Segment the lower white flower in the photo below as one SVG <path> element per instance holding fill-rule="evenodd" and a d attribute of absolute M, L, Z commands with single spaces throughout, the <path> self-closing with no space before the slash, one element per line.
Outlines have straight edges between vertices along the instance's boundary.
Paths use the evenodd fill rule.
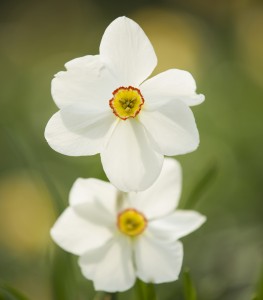
<path fill-rule="evenodd" d="M 94 282 L 95 289 L 111 292 L 127 290 L 133 286 L 137 277 L 146 282 L 160 283 L 173 281 L 177 279 L 181 269 L 183 257 L 183 248 L 181 242 L 177 240 L 200 227 L 206 218 L 197 212 L 188 210 L 175 210 L 181 193 L 181 168 L 177 161 L 170 159 L 165 159 L 162 171 L 155 184 L 145 191 L 136 193 L 135 192 L 127 193 L 119 192 L 112 184 L 95 179 L 77 179 L 70 193 L 70 205 L 61 215 L 51 230 L 52 237 L 57 244 L 67 251 L 80 256 L 79 262 L 83 275 Z"/>

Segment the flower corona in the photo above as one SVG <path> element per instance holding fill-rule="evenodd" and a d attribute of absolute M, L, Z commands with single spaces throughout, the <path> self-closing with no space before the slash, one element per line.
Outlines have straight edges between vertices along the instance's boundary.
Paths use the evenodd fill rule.
<path fill-rule="evenodd" d="M 125 120 L 128 118 L 132 117 L 132 118 L 136 117 L 139 113 L 143 104 L 144 104 L 144 99 L 139 89 L 130 86 L 128 87 L 121 87 L 117 89 L 113 92 L 113 96 L 114 96 L 109 102 L 109 104 L 113 111 L 116 116 L 123 120 Z"/>
<path fill-rule="evenodd" d="M 129 208 L 119 213 L 117 223 L 119 230 L 126 235 L 133 237 L 141 234 L 145 229 L 147 225 L 147 220 L 143 214 L 135 209 Z"/>

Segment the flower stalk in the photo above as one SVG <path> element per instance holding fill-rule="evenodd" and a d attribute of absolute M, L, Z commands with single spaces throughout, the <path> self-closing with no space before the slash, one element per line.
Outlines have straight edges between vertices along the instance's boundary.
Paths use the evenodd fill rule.
<path fill-rule="evenodd" d="M 134 300 L 157 300 L 156 291 L 155 293 L 155 288 L 154 284 L 150 283 L 148 283 L 148 284 L 138 279 L 137 279 L 134 290 L 135 290 L 135 296 Z"/>

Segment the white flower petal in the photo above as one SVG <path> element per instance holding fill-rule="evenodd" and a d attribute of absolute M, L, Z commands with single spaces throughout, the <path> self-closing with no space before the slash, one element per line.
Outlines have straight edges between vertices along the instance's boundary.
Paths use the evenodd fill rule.
<path fill-rule="evenodd" d="M 161 73 L 145 81 L 140 87 L 140 89 L 146 101 L 145 107 L 150 109 L 150 110 L 164 104 L 166 101 L 173 100 L 180 100 L 189 106 L 197 105 L 203 102 L 205 98 L 203 94 L 196 94 L 196 84 L 194 79 L 190 73 L 186 71 L 176 69 L 172 69 Z"/>
<path fill-rule="evenodd" d="M 112 237 L 112 233 L 105 227 L 96 226 L 96 225 L 80 217 L 73 209 L 69 207 L 62 214 L 58 219 L 52 228 L 50 233 L 54 241 L 62 248 L 67 251 L 77 255 L 81 255 L 86 251 L 100 246 L 104 244 Z"/>
<path fill-rule="evenodd" d="M 157 111 L 142 111 L 139 116 L 140 120 L 145 127 L 148 135 L 155 147 L 156 151 L 169 156 L 188 153 L 196 150 L 199 144 L 199 135 L 193 114 L 189 107 L 180 101 L 169 101 L 163 106 L 159 107 Z"/>
<path fill-rule="evenodd" d="M 86 252 L 83 256 L 80 257 L 79 262 L 82 272 L 85 277 L 94 281 L 95 290 L 101 290 L 109 292 L 123 291 L 129 289 L 134 285 L 135 281 L 135 273 L 132 261 L 131 242 L 128 238 L 121 238 L 111 242 L 104 246 L 93 251 Z"/>
<path fill-rule="evenodd" d="M 116 120 L 115 116 L 110 112 L 101 112 L 84 110 L 81 112 L 77 112 L 72 109 L 71 112 L 69 107 L 66 109 L 58 112 L 52 116 L 47 125 L 45 131 L 45 137 L 51 148 L 62 154 L 73 156 L 92 155 L 99 153 L 102 149 L 106 140 L 111 127 Z"/>
<path fill-rule="evenodd" d="M 146 282 L 159 283 L 168 282 L 172 281 L 177 280 L 181 269 L 183 258 L 183 249 L 182 245 L 179 241 L 172 243 L 162 243 L 147 235 L 144 235 L 136 240 L 135 247 L 135 259 L 137 275 L 140 279 Z"/>
<path fill-rule="evenodd" d="M 186 210 L 186 211 L 182 210 L 178 210 L 170 215 L 163 218 L 151 221 L 148 225 L 148 228 L 151 233 L 157 237 L 162 238 L 160 239 L 176 240 L 194 231 L 200 227 L 205 221 L 206 217 L 195 211 Z"/>
<path fill-rule="evenodd" d="M 151 74 L 157 63 L 157 59 L 153 48 L 149 40 L 139 25 L 132 20 L 126 17 L 119 17 L 112 22 L 106 29 L 101 41 L 100 48 L 100 54 L 102 59 L 116 77 L 121 80 L 123 86 L 137 86 Z"/>
<path fill-rule="evenodd" d="M 139 193 L 130 193 L 129 202 L 130 207 L 134 207 L 139 211 L 143 212 L 147 219 L 151 219 L 162 216 L 166 215 L 174 210 L 177 206 L 180 196 L 181 192 L 182 180 L 182 173 L 180 164 L 174 159 L 169 158 L 165 158 L 164 161 L 162 170 L 160 175 L 151 187 L 146 190 Z"/>
<path fill-rule="evenodd" d="M 101 152 L 101 158 L 104 170 L 110 181 L 119 189 L 123 191 L 137 191 L 146 189 L 154 182 L 160 173 L 164 157 L 153 150 L 146 136 L 143 128 L 137 120 L 133 119 L 129 119 L 125 121 L 120 121 L 113 132 L 109 141 L 103 152 Z"/>
<path fill-rule="evenodd" d="M 79 178 L 75 182 L 70 192 L 69 200 L 71 206 L 79 215 L 88 220 L 99 225 L 110 226 L 115 226 L 116 218 L 116 206 L 117 194 L 118 192 L 114 186 L 107 182 L 92 178 L 86 179 Z"/>
<path fill-rule="evenodd" d="M 90 107 L 104 107 L 105 109 L 109 107 L 109 101 L 112 97 L 112 93 L 116 88 L 118 83 L 116 81 L 101 61 L 98 55 L 96 56 L 86 56 L 74 59 L 65 65 L 68 70 L 57 73 L 52 81 L 51 90 L 52 96 L 57 106 L 60 108 L 73 104 L 82 103 L 88 103 Z"/>

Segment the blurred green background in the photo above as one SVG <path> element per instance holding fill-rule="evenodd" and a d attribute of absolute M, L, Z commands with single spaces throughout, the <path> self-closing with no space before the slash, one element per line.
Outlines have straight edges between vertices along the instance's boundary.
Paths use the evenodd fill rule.
<path fill-rule="evenodd" d="M 50 83 L 54 74 L 63 69 L 64 63 L 76 57 L 91 54 L 97 54 L 101 37 L 105 29 L 114 18 L 124 14 L 139 23 L 150 39 L 156 51 L 159 62 L 154 74 L 172 67 L 190 71 L 197 81 L 198 91 L 207 95 L 204 104 L 193 108 L 201 138 L 201 144 L 196 152 L 178 158 L 182 164 L 184 172 L 184 181 L 181 207 L 196 209 L 206 215 L 208 220 L 200 230 L 183 239 L 185 252 L 184 267 L 189 267 L 200 300 L 251 300 L 256 290 L 262 269 L 263 247 L 263 156 L 263 97 L 263 5 L 262 1 L 236 0 L 222 1 L 202 0 L 135 0 L 131 1 L 87 0 L 64 1 L 60 0 L 32 1 L 2 0 L 0 6 L 0 142 L 0 281 L 16 288 L 32 300 L 88 300 L 94 297 L 93 284 L 82 278 L 74 257 L 66 254 L 55 247 L 49 236 L 49 230 L 58 214 L 67 206 L 69 188 L 77 177 L 92 177 L 106 179 L 98 155 L 91 157 L 67 157 L 57 153 L 48 146 L 44 138 L 44 128 L 51 115 L 57 111 L 50 94 Z M 160 300 L 182 299 L 182 277 L 176 282 L 156 286 Z M 120 299 L 131 299 L 131 292 L 121 294 Z"/>

